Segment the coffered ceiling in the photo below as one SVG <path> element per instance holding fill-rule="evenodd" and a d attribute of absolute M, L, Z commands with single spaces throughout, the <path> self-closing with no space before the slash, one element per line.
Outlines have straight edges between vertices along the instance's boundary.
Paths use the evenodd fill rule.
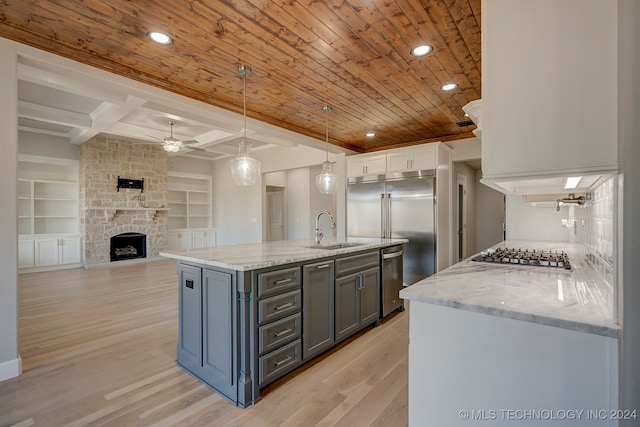
<path fill-rule="evenodd" d="M 243 127 L 237 116 L 242 113 L 242 78 L 237 69 L 244 64 L 253 71 L 247 79 L 247 115 L 266 126 L 247 125 L 250 140 L 258 147 L 296 144 L 293 132 L 321 142 L 325 137 L 325 116 L 321 108 L 327 103 L 334 108 L 329 115 L 329 142 L 343 151 L 366 152 L 433 141 L 448 141 L 474 137 L 461 106 L 480 98 L 480 0 L 314 0 L 277 2 L 269 0 L 191 0 L 164 2 L 145 0 L 58 0 L 0 0 L 0 36 L 22 43 L 211 105 L 215 114 L 197 115 L 171 102 L 131 95 L 125 88 L 112 87 L 97 79 L 79 81 L 65 71 L 28 58 L 19 59 L 19 124 L 21 129 L 64 136 L 78 145 L 100 132 L 130 137 L 149 142 L 168 136 L 170 119 L 177 123 L 173 132 L 182 140 L 194 140 L 192 147 L 202 148 L 193 154 L 212 158 L 233 154 Z M 157 45 L 146 37 L 149 31 L 162 31 L 174 38 L 171 45 Z M 410 49 L 424 43 L 434 46 L 431 55 L 413 58 Z M 448 92 L 440 89 L 445 83 L 456 83 L 458 87 Z M 283 137 L 271 130 L 283 129 L 291 132 Z M 366 132 L 375 132 L 376 137 L 365 137 Z"/>

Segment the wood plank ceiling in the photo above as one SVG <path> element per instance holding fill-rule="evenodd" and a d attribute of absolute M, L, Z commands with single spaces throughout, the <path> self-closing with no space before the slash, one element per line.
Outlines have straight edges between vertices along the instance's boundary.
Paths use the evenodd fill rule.
<path fill-rule="evenodd" d="M 247 79 L 247 115 L 252 118 L 323 140 L 325 136 L 325 116 L 321 108 L 327 103 L 335 109 L 329 116 L 329 137 L 332 144 L 359 152 L 366 152 L 433 141 L 446 141 L 472 137 L 473 125 L 459 126 L 466 120 L 461 106 L 481 97 L 480 56 L 480 0 L 189 0 L 161 2 L 150 0 L 0 0 L 0 36 L 13 40 L 232 111 L 242 113 L 242 79 L 237 69 L 244 63 L 254 72 Z M 148 31 L 162 31 L 173 37 L 173 44 L 165 46 L 152 43 L 147 37 Z M 424 57 L 411 57 L 410 48 L 423 43 L 433 46 L 434 52 Z M 456 83 L 459 87 L 446 93 L 439 88 L 446 83 Z M 373 139 L 364 135 L 371 131 L 377 133 Z"/>

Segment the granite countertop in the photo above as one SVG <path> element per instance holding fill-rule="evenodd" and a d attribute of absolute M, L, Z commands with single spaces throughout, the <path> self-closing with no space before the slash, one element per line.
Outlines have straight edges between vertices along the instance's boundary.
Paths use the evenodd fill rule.
<path fill-rule="evenodd" d="M 325 238 L 321 243 L 320 248 L 315 247 L 313 240 L 293 240 L 248 244 L 181 250 L 163 251 L 158 255 L 182 261 L 236 270 L 245 271 L 323 258 L 391 246 L 408 242 L 406 239 L 358 238 L 350 237 L 346 239 Z M 321 249 L 325 247 L 338 243 L 358 244 L 356 246 L 334 249 Z"/>
<path fill-rule="evenodd" d="M 585 261 L 577 245 L 560 242 L 505 241 L 493 247 L 509 247 L 564 251 L 569 255 L 573 271 L 529 266 L 485 264 L 471 261 L 472 257 L 460 262 L 401 291 L 400 295 L 403 299 L 439 305 L 573 330 L 617 338 L 621 327 L 613 321 L 614 292 L 612 286 L 600 277 Z"/>

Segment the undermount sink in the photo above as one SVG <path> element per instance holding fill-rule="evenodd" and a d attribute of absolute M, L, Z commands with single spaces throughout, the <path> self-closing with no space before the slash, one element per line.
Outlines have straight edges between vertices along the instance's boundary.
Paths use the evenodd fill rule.
<path fill-rule="evenodd" d="M 358 246 L 364 245 L 364 243 L 346 242 L 342 242 L 344 243 L 339 243 L 328 245 L 323 246 L 323 245 L 308 246 L 308 248 L 315 249 L 335 250 L 336 249 L 348 248 Z"/>

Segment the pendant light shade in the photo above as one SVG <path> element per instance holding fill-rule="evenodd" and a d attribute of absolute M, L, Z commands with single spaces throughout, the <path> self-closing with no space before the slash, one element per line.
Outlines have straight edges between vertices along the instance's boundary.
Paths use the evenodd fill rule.
<path fill-rule="evenodd" d="M 322 172 L 316 176 L 316 186 L 320 193 L 325 194 L 334 194 L 336 191 L 338 176 L 333 173 L 333 164 L 335 163 L 328 160 L 328 113 L 332 111 L 332 107 L 326 106 L 322 108 L 325 113 L 326 141 L 326 160 L 323 164 Z"/>
<path fill-rule="evenodd" d="M 235 183 L 240 186 L 250 186 L 256 183 L 260 175 L 261 165 L 259 161 L 251 156 L 251 144 L 247 141 L 246 134 L 247 127 L 246 124 L 246 77 L 251 75 L 251 70 L 242 65 L 239 69 L 240 76 L 243 76 L 243 101 L 244 133 L 243 140 L 239 145 L 239 149 L 238 156 L 230 161 L 230 168 L 232 177 Z"/>

